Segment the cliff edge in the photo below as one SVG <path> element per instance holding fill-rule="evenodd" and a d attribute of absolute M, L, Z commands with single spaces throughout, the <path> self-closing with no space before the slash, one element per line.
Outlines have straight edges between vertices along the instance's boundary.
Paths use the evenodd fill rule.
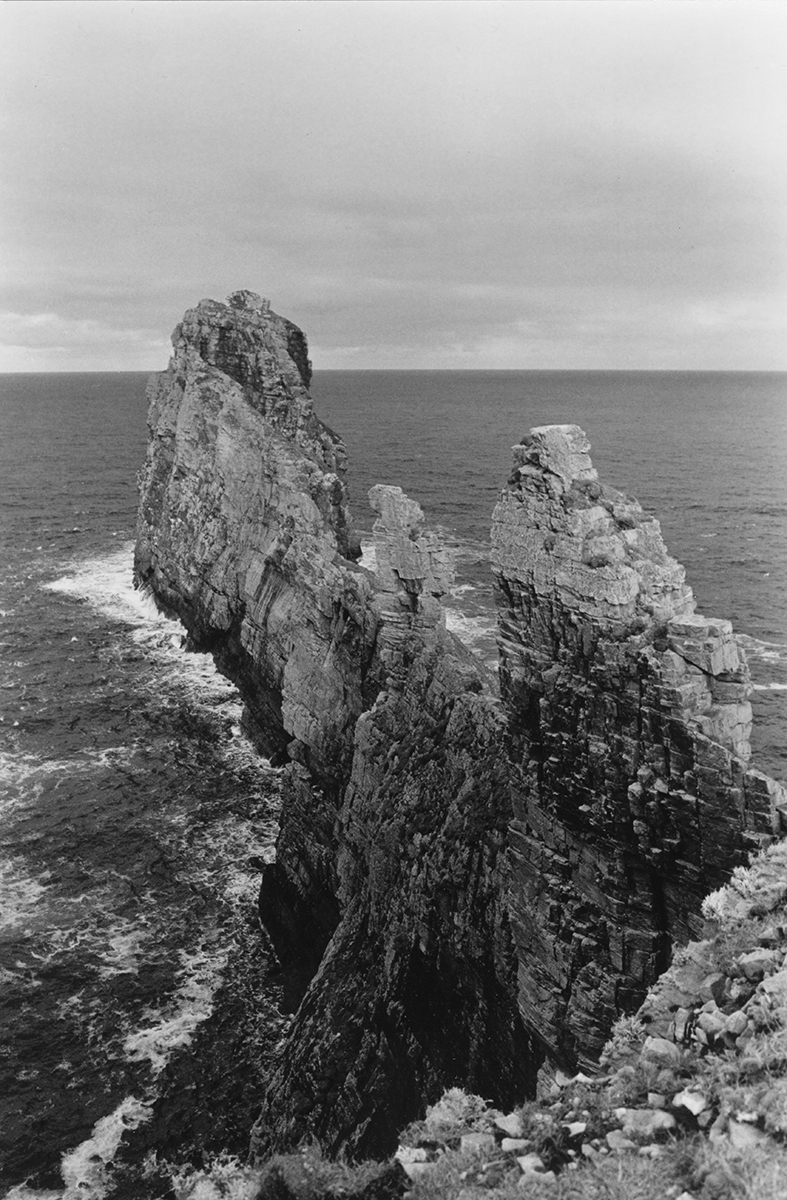
<path fill-rule="evenodd" d="M 285 766 L 278 856 L 262 882 L 261 913 L 282 959 L 301 967 L 291 998 L 297 1009 L 272 1074 L 254 1142 L 259 1154 L 314 1136 L 329 1150 L 374 1155 L 392 1150 L 398 1129 L 450 1085 L 460 1084 L 505 1106 L 536 1092 L 538 1074 L 594 1066 L 616 1015 L 635 1012 L 648 986 L 668 964 L 670 947 L 701 932 L 701 898 L 781 830 L 782 789 L 749 765 L 749 683 L 745 659 L 728 623 L 699 617 L 681 567 L 666 552 L 656 520 L 598 479 L 583 432 L 574 426 L 544 426 L 523 438 L 493 518 L 493 563 L 499 612 L 500 688 L 491 687 L 486 669 L 446 630 L 440 598 L 450 587 L 453 563 L 415 504 L 397 488 L 374 487 L 376 570 L 362 567 L 346 495 L 344 446 L 312 411 L 306 338 L 253 293 L 240 292 L 223 305 L 203 300 L 175 330 L 170 368 L 150 381 L 149 453 L 142 477 L 135 576 L 239 687 L 256 743 Z"/>

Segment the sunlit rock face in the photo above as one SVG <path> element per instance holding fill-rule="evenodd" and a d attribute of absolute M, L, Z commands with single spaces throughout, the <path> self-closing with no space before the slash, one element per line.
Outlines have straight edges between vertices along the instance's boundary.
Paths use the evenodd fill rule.
<path fill-rule="evenodd" d="M 362 566 L 347 504 L 344 445 L 315 415 L 307 389 L 310 371 L 305 336 L 252 292 L 238 292 L 224 304 L 204 300 L 177 326 L 170 368 L 150 381 L 150 446 L 142 477 L 135 578 L 184 622 L 193 644 L 210 650 L 246 700 L 249 728 L 259 745 L 283 765 L 283 807 L 276 859 L 263 878 L 259 911 L 291 980 L 284 992 L 295 1017 L 269 1077 L 253 1148 L 260 1154 L 314 1136 L 329 1150 L 373 1155 L 393 1148 L 398 1130 L 448 1085 L 461 1084 L 506 1106 L 533 1094 L 540 1065 L 592 1066 L 617 1012 L 633 1010 L 668 958 L 670 944 L 697 930 L 700 899 L 777 824 L 780 788 L 748 765 L 748 674 L 729 624 L 698 617 L 681 567 L 667 555 L 657 523 L 634 502 L 599 483 L 583 432 L 572 425 L 537 428 L 514 451 L 514 468 L 493 518 L 493 559 L 500 619 L 500 685 L 445 627 L 441 598 L 451 587 L 453 563 L 416 503 L 394 487 L 373 487 L 375 570 Z"/>

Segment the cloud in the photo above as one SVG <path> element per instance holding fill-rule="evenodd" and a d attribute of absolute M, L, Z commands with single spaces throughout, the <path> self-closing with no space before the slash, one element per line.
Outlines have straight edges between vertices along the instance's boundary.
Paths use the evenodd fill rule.
<path fill-rule="evenodd" d="M 561 367 L 565 369 L 654 369 L 739 370 L 753 363 L 763 370 L 784 370 L 787 329 L 784 306 L 756 295 L 728 300 L 709 294 L 682 300 L 640 292 L 589 290 L 579 297 L 575 289 L 525 290 L 496 295 L 492 314 L 484 296 L 459 298 L 453 292 L 450 306 L 440 315 L 429 302 L 421 308 L 413 296 L 402 296 L 392 310 L 396 316 L 386 329 L 370 326 L 366 340 L 348 347 L 341 327 L 323 341 L 319 315 L 308 324 L 319 333 L 312 340 L 312 356 L 317 367 L 394 369 L 409 366 L 422 369 L 461 368 L 513 369 Z"/>
<path fill-rule="evenodd" d="M 7 121 L 0 136 L 6 169 L 2 201 L 4 308 L 22 314 L 56 313 L 63 320 L 166 335 L 187 306 L 245 285 L 270 296 L 276 309 L 302 324 L 329 362 L 417 365 L 427 361 L 542 366 L 594 363 L 606 352 L 609 364 L 787 366 L 786 351 L 767 314 L 785 305 L 787 176 L 783 128 L 787 11 L 781 5 L 624 3 L 399 2 L 129 4 L 64 3 L 0 6 L 7 35 L 0 65 Z M 142 342 L 111 339 L 118 367 L 138 362 Z M 725 318 L 697 328 L 691 312 L 749 313 L 740 326 Z"/>
<path fill-rule="evenodd" d="M 0 371 L 56 370 L 114 370 L 118 360 L 123 361 L 125 370 L 147 370 L 157 359 L 161 366 L 165 365 L 170 343 L 153 332 L 127 328 L 116 328 L 95 319 L 70 319 L 51 312 L 27 314 L 0 311 Z"/>

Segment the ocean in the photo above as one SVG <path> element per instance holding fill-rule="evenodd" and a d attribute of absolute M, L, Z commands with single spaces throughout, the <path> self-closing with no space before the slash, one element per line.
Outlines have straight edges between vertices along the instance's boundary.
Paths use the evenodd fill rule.
<path fill-rule="evenodd" d="M 232 1156 L 241 1155 L 263 1080 L 265 1057 L 284 1027 L 274 964 L 257 924 L 259 867 L 273 856 L 279 774 L 257 759 L 240 732 L 240 700 L 206 657 L 184 652 L 180 627 L 157 612 L 131 585 L 137 474 L 145 454 L 145 374 L 8 375 L 0 377 L 0 491 L 3 551 L 0 710 L 0 1014 L 0 1185 L 11 1200 L 99 1200 L 111 1196 L 198 1195 L 213 1200 L 205 1172 L 231 1171 Z M 576 372 L 316 372 L 312 389 L 318 414 L 346 439 L 356 523 L 370 529 L 365 493 L 374 482 L 400 484 L 458 551 L 458 576 L 449 604 L 448 624 L 490 662 L 495 655 L 487 534 L 497 489 L 508 473 L 511 446 L 534 424 L 575 421 L 588 432 L 599 474 L 659 517 L 669 549 L 684 565 L 702 612 L 731 619 L 747 650 L 754 683 L 756 765 L 787 780 L 787 375 L 762 373 Z"/>

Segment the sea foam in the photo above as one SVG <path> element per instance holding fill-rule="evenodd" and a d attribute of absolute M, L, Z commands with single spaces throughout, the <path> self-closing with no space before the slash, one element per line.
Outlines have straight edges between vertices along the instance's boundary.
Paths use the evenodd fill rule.
<path fill-rule="evenodd" d="M 161 1009 L 147 1009 L 143 1015 L 146 1026 L 128 1035 L 123 1043 L 123 1051 L 129 1061 L 148 1061 L 154 1078 L 160 1074 L 174 1051 L 189 1045 L 199 1025 L 212 1014 L 214 996 L 221 979 L 228 955 L 226 951 L 215 949 L 202 949 L 193 953 L 179 952 L 182 965 L 180 986 Z"/>
<path fill-rule="evenodd" d="M 129 1096 L 112 1112 L 98 1121 L 91 1132 L 91 1136 L 62 1157 L 61 1172 L 66 1187 L 59 1200 L 99 1200 L 106 1195 L 108 1180 L 107 1167 L 114 1157 L 126 1132 L 134 1129 L 149 1120 L 152 1114 L 151 1106 L 135 1097 Z"/>

